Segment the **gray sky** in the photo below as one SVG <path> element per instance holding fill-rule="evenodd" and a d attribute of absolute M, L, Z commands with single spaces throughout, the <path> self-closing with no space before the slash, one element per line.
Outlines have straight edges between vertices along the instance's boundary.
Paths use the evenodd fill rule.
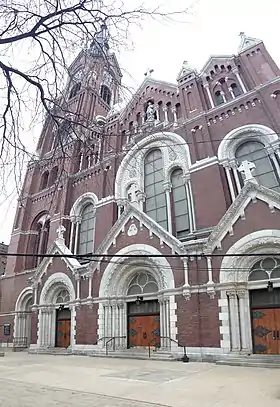
<path fill-rule="evenodd" d="M 188 3 L 192 5 L 189 15 L 176 18 L 179 22 L 174 21 L 166 23 L 149 20 L 143 23 L 141 27 L 131 27 L 130 36 L 134 46 L 120 54 L 119 58 L 121 67 L 128 73 L 124 76 L 125 83 L 135 88 L 140 85 L 144 77 L 144 73 L 149 67 L 154 69 L 153 77 L 159 79 L 176 83 L 176 78 L 184 59 L 200 70 L 210 55 L 223 54 L 236 54 L 240 40 L 239 32 L 243 31 L 249 36 L 262 39 L 275 61 L 280 65 L 279 36 L 280 36 L 277 19 L 280 14 L 280 2 L 273 0 L 262 1 L 258 0 L 203 0 L 191 2 L 191 0 L 150 0 L 145 3 L 150 7 L 172 3 L 171 7 L 182 9 L 186 7 Z M 0 197 L 0 240 L 9 243 L 16 204 L 15 197 L 6 200 Z M 139 4 L 139 0 L 126 0 L 130 5 Z"/>

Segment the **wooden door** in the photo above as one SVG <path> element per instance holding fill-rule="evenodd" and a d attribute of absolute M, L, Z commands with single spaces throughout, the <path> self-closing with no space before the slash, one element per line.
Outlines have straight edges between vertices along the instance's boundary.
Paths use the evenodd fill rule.
<path fill-rule="evenodd" d="M 149 315 L 145 316 L 133 316 L 129 317 L 128 322 L 128 343 L 129 347 L 148 347 L 149 345 L 156 346 L 160 346 L 160 319 L 159 315 Z"/>
<path fill-rule="evenodd" d="M 279 352 L 277 333 L 277 326 L 276 315 L 278 319 L 277 309 L 252 309 L 252 325 L 253 343 L 254 353 L 261 354 L 278 354 Z"/>
<path fill-rule="evenodd" d="M 278 348 L 278 354 L 280 354 L 280 309 L 278 308 L 273 310 L 275 311 L 276 328 L 276 332 Z"/>
<path fill-rule="evenodd" d="M 58 320 L 57 323 L 57 335 L 56 346 L 58 347 L 62 347 L 67 348 L 69 345 L 70 347 L 70 331 L 71 321 L 69 320 Z"/>

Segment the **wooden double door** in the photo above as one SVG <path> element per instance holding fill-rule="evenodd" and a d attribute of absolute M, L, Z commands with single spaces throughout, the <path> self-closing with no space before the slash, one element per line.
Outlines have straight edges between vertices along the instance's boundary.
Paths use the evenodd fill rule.
<path fill-rule="evenodd" d="M 254 353 L 261 354 L 280 354 L 280 308 L 256 308 L 252 310 L 252 325 L 253 347 Z"/>
<path fill-rule="evenodd" d="M 144 301 L 140 304 L 132 303 L 128 304 L 128 347 L 137 347 L 160 346 L 160 321 L 159 306 L 158 301 Z"/>
<path fill-rule="evenodd" d="M 57 310 L 56 329 L 56 347 L 62 347 L 66 348 L 70 346 L 71 330 L 71 314 L 70 310 L 66 309 L 65 309 L 61 311 Z"/>

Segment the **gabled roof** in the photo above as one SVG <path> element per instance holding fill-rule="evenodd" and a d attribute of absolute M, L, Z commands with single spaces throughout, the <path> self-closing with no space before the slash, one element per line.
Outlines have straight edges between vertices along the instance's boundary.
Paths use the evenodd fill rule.
<path fill-rule="evenodd" d="M 177 81 L 178 80 L 187 75 L 193 73 L 197 74 L 197 70 L 193 67 L 190 65 L 189 65 L 188 61 L 184 61 L 182 65 L 182 67 L 177 77 Z"/>
<path fill-rule="evenodd" d="M 66 247 L 64 238 L 57 238 L 47 252 L 47 254 L 52 255 L 58 254 L 61 255 L 73 255 L 73 253 Z M 45 257 L 39 265 L 34 275 L 30 279 L 32 285 L 40 281 L 42 276 L 45 272 L 48 266 L 52 263 L 54 257 Z M 83 267 L 77 259 L 73 258 L 65 257 L 60 257 L 65 263 L 68 268 L 75 274 L 78 270 Z"/>
<path fill-rule="evenodd" d="M 115 244 L 115 242 L 120 233 L 125 230 L 125 226 L 130 220 L 134 219 L 139 221 L 140 225 L 146 227 L 150 232 L 150 236 L 154 235 L 157 236 L 162 244 L 164 243 L 171 248 L 173 252 L 181 255 L 186 254 L 185 250 L 182 243 L 176 238 L 168 232 L 156 222 L 144 213 L 145 212 L 140 211 L 133 206 L 129 204 L 128 208 L 124 211 L 120 217 L 111 229 L 107 236 L 100 245 L 98 249 L 95 254 L 100 256 L 90 263 L 89 270 L 95 270 L 102 259 L 107 253 L 110 247 Z"/>
<path fill-rule="evenodd" d="M 222 61 L 227 61 L 229 62 L 233 60 L 234 59 L 234 55 L 213 55 L 209 57 L 207 61 L 203 67 L 200 72 L 200 76 L 201 75 L 204 73 L 208 73 L 207 70 L 215 64 L 218 64 L 224 62 Z"/>
<path fill-rule="evenodd" d="M 269 208 L 273 210 L 275 208 L 280 209 L 280 194 L 272 190 L 253 182 L 248 181 L 242 189 L 240 193 L 216 226 L 214 228 L 207 240 L 205 247 L 205 253 L 210 254 L 217 248 L 221 248 L 222 241 L 227 234 L 228 233 L 232 234 L 234 225 L 238 220 L 240 218 L 244 217 L 245 208 L 249 205 L 251 201 L 260 200 L 268 204 Z"/>
<path fill-rule="evenodd" d="M 240 35 L 241 39 L 240 44 L 238 50 L 239 53 L 243 52 L 248 49 L 262 42 L 260 39 L 255 38 L 246 36 L 244 32 L 241 32 Z"/>
<path fill-rule="evenodd" d="M 174 91 L 178 91 L 178 86 L 175 84 L 169 82 L 158 80 L 155 79 L 150 76 L 147 76 L 137 90 L 133 95 L 127 104 L 124 108 L 120 116 L 120 119 L 124 117 L 128 110 L 128 109 L 133 107 L 133 106 L 138 100 L 141 96 L 144 91 L 145 91 L 146 87 L 151 85 L 165 87 L 170 89 L 171 87 Z"/>

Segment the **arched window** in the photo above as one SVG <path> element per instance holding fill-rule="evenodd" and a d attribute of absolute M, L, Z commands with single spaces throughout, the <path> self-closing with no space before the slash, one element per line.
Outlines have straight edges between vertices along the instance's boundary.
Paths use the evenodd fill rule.
<path fill-rule="evenodd" d="M 192 92 L 188 92 L 187 94 L 187 98 L 189 106 L 189 110 L 192 111 L 194 110 L 194 105 L 193 96 Z"/>
<path fill-rule="evenodd" d="M 111 92 L 107 86 L 103 85 L 101 87 L 100 93 L 101 97 L 105 102 L 106 103 L 109 105 L 110 105 L 111 99 Z"/>
<path fill-rule="evenodd" d="M 42 190 L 46 188 L 47 188 L 48 184 L 49 176 L 49 171 L 45 171 L 42 175 L 41 177 L 40 190 Z"/>
<path fill-rule="evenodd" d="M 81 220 L 79 236 L 79 241 L 78 254 L 83 254 L 92 253 L 93 249 L 94 235 L 94 223 L 95 219 L 94 206 L 92 203 L 88 203 L 83 209 L 81 215 Z"/>
<path fill-rule="evenodd" d="M 237 149 L 235 155 L 239 165 L 246 160 L 254 163 L 256 167 L 252 175 L 257 179 L 258 183 L 272 189 L 279 190 L 280 181 L 272 163 L 268 155 L 264 146 L 261 142 L 255 141 L 247 141 L 240 145 Z"/>
<path fill-rule="evenodd" d="M 49 182 L 50 187 L 52 185 L 56 182 L 58 175 L 58 166 L 54 166 L 56 167 L 53 167 L 50 173 Z"/>
<path fill-rule="evenodd" d="M 239 97 L 237 96 L 241 95 L 241 92 L 236 83 L 233 83 L 231 86 L 232 91 L 235 97 Z"/>
<path fill-rule="evenodd" d="M 65 289 L 64 289 L 60 291 L 57 296 L 56 303 L 57 304 L 62 304 L 66 303 L 70 301 L 70 297 L 68 291 Z"/>
<path fill-rule="evenodd" d="M 173 122 L 174 118 L 172 111 L 171 101 L 170 103 L 169 101 L 166 105 L 167 109 L 167 112 L 168 122 L 171 123 Z"/>
<path fill-rule="evenodd" d="M 157 293 L 159 289 L 157 283 L 155 279 L 150 273 L 144 272 L 140 272 L 133 278 L 129 285 L 128 292 L 127 290 L 127 295 L 137 295 L 146 294 Z"/>
<path fill-rule="evenodd" d="M 183 177 L 183 172 L 181 169 L 177 169 L 172 172 L 171 177 L 172 188 L 171 199 L 171 206 L 173 226 L 173 232 L 175 236 L 179 238 L 183 237 L 188 234 L 190 230 L 189 213 L 188 202 L 187 197 L 186 186 Z"/>
<path fill-rule="evenodd" d="M 80 90 L 81 88 L 81 82 L 74 84 L 71 89 L 70 91 L 69 98 L 70 99 L 76 96 Z"/>
<path fill-rule="evenodd" d="M 25 268 L 28 269 L 37 267 L 44 258 L 38 256 L 38 254 L 44 254 L 47 252 L 49 236 L 50 225 L 49 214 L 42 214 L 34 220 L 30 228 L 32 233 L 29 237 L 28 248 L 27 253 L 31 253 L 35 256 L 26 258 Z"/>
<path fill-rule="evenodd" d="M 146 198 L 145 205 L 146 213 L 163 227 L 167 230 L 167 214 L 166 197 L 165 192 L 163 188 L 163 182 L 164 178 L 163 171 L 163 162 L 162 155 L 161 151 L 157 149 L 149 152 L 145 159 L 144 164 L 144 181 Z"/>
<path fill-rule="evenodd" d="M 250 272 L 248 279 L 249 281 L 268 280 L 276 278 L 280 278 L 280 259 L 275 257 L 267 257 L 255 263 Z"/>
<path fill-rule="evenodd" d="M 181 119 L 182 115 L 182 111 L 180 103 L 177 103 L 175 106 L 176 111 L 176 115 L 178 120 Z"/>
<path fill-rule="evenodd" d="M 217 91 L 216 90 L 215 95 L 216 104 L 219 105 L 223 104 L 224 102 L 223 95 L 222 97 L 221 91 Z"/>

